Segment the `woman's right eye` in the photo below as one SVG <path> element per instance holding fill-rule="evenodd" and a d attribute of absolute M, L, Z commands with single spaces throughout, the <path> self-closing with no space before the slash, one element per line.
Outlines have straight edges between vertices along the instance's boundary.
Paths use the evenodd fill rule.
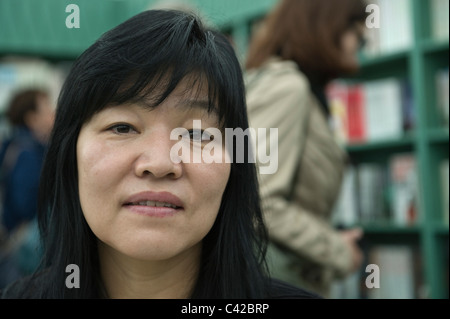
<path fill-rule="evenodd" d="M 130 125 L 128 124 L 117 124 L 112 126 L 108 129 L 110 130 L 114 133 L 120 135 L 124 134 L 128 134 L 132 133 L 134 134 L 138 132 Z"/>

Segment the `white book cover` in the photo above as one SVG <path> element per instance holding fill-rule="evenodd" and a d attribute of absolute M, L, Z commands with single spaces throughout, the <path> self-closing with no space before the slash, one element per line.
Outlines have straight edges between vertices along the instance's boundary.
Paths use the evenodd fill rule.
<path fill-rule="evenodd" d="M 393 30 L 394 26 L 393 24 L 396 20 L 392 7 L 392 0 L 379 0 L 380 12 L 381 17 L 380 18 L 380 54 L 385 54 L 391 52 L 394 45 L 394 34 Z"/>
<path fill-rule="evenodd" d="M 363 53 L 365 56 L 372 57 L 380 54 L 380 28 L 366 28 L 365 31 L 365 37 L 367 42 L 363 50 Z M 380 13 L 381 15 L 380 1 L 378 0 L 371 0 L 370 3 L 371 4 L 378 6 L 379 9 L 380 7 Z M 380 25 L 381 23 L 381 16 L 380 18 Z"/>
<path fill-rule="evenodd" d="M 380 49 L 381 53 L 390 53 L 401 50 L 408 49 L 412 46 L 413 41 L 412 22 L 412 5 L 411 0 L 380 0 L 379 4 L 380 8 L 381 21 L 380 32 Z"/>
<path fill-rule="evenodd" d="M 370 289 L 368 294 L 370 299 L 414 299 L 415 295 L 414 289 L 415 285 L 413 249 L 409 246 L 403 245 L 381 245 L 373 248 L 370 254 L 370 261 L 379 267 L 379 288 L 374 288 Z"/>
<path fill-rule="evenodd" d="M 349 165 L 346 169 L 341 186 L 340 192 L 335 206 L 333 214 L 333 224 L 348 227 L 354 226 L 358 221 L 357 204 L 356 193 L 357 189 L 356 184 L 356 170 L 353 165 Z"/>
<path fill-rule="evenodd" d="M 388 78 L 364 83 L 364 90 L 366 101 L 365 109 L 366 119 L 366 125 L 367 141 L 374 141 L 390 139 L 396 139 L 402 137 L 403 133 L 402 91 L 402 89 L 400 81 L 394 78 Z"/>
<path fill-rule="evenodd" d="M 430 13 L 431 29 L 432 37 L 438 41 L 443 40 L 449 40 L 449 0 L 430 0 Z"/>
<path fill-rule="evenodd" d="M 418 188 L 415 156 L 412 154 L 399 154 L 392 157 L 390 164 L 391 188 L 391 209 L 393 221 L 396 224 L 400 226 L 407 226 L 416 222 L 418 205 L 417 206 Z"/>

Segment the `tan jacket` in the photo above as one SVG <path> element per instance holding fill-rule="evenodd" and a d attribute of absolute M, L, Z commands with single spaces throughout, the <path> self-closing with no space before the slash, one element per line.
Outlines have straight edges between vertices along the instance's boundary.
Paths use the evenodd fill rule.
<path fill-rule="evenodd" d="M 250 127 L 255 129 L 262 128 L 278 128 L 278 171 L 271 175 L 259 175 L 264 214 L 270 237 L 273 243 L 269 248 L 269 265 L 274 276 L 310 289 L 328 298 L 330 285 L 333 279 L 341 278 L 349 273 L 351 266 L 351 253 L 330 222 L 331 214 L 340 189 L 347 156 L 343 149 L 337 144 L 324 113 L 315 97 L 310 90 L 308 79 L 300 72 L 295 63 L 272 58 L 262 68 L 248 72 L 245 76 Z"/>

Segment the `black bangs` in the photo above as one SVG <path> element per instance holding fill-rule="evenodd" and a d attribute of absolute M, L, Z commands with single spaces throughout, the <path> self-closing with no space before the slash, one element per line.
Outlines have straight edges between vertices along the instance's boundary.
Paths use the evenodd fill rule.
<path fill-rule="evenodd" d="M 79 113 L 84 114 L 82 121 L 86 120 L 109 104 L 120 104 L 144 101 L 150 107 L 156 107 L 167 98 L 183 79 L 188 79 L 189 89 L 208 92 L 209 112 L 217 112 L 222 126 L 239 126 L 239 113 L 245 112 L 245 102 L 241 71 L 233 49 L 227 39 L 219 33 L 212 30 L 205 29 L 198 18 L 192 14 L 173 10 L 151 10 L 139 14 L 106 33 L 81 56 L 74 67 L 84 90 L 83 109 Z"/>

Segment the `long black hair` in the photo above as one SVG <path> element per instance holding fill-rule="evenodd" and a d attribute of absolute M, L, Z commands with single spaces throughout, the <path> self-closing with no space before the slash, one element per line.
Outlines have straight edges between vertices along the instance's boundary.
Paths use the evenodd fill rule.
<path fill-rule="evenodd" d="M 96 238 L 84 218 L 79 199 L 76 154 L 76 144 L 82 125 L 107 105 L 150 99 L 156 108 L 184 78 L 196 78 L 201 83 L 207 83 L 211 111 L 216 106 L 221 124 L 229 128 L 248 128 L 244 85 L 241 68 L 232 46 L 222 34 L 204 27 L 198 17 L 193 14 L 174 10 L 149 10 L 136 15 L 104 34 L 76 60 L 64 84 L 59 97 L 55 122 L 42 172 L 39 200 L 39 224 L 45 252 L 41 268 L 46 271 L 48 280 L 41 288 L 41 297 L 46 298 L 103 298 Z M 191 298 L 263 298 L 266 294 L 267 283 L 265 260 L 267 236 L 263 221 L 259 198 L 256 169 L 254 164 L 232 162 L 230 175 L 215 224 L 204 239 L 199 276 Z M 66 289 L 65 280 L 68 275 L 65 271 L 68 264 L 77 264 L 80 270 L 80 289 Z"/>

